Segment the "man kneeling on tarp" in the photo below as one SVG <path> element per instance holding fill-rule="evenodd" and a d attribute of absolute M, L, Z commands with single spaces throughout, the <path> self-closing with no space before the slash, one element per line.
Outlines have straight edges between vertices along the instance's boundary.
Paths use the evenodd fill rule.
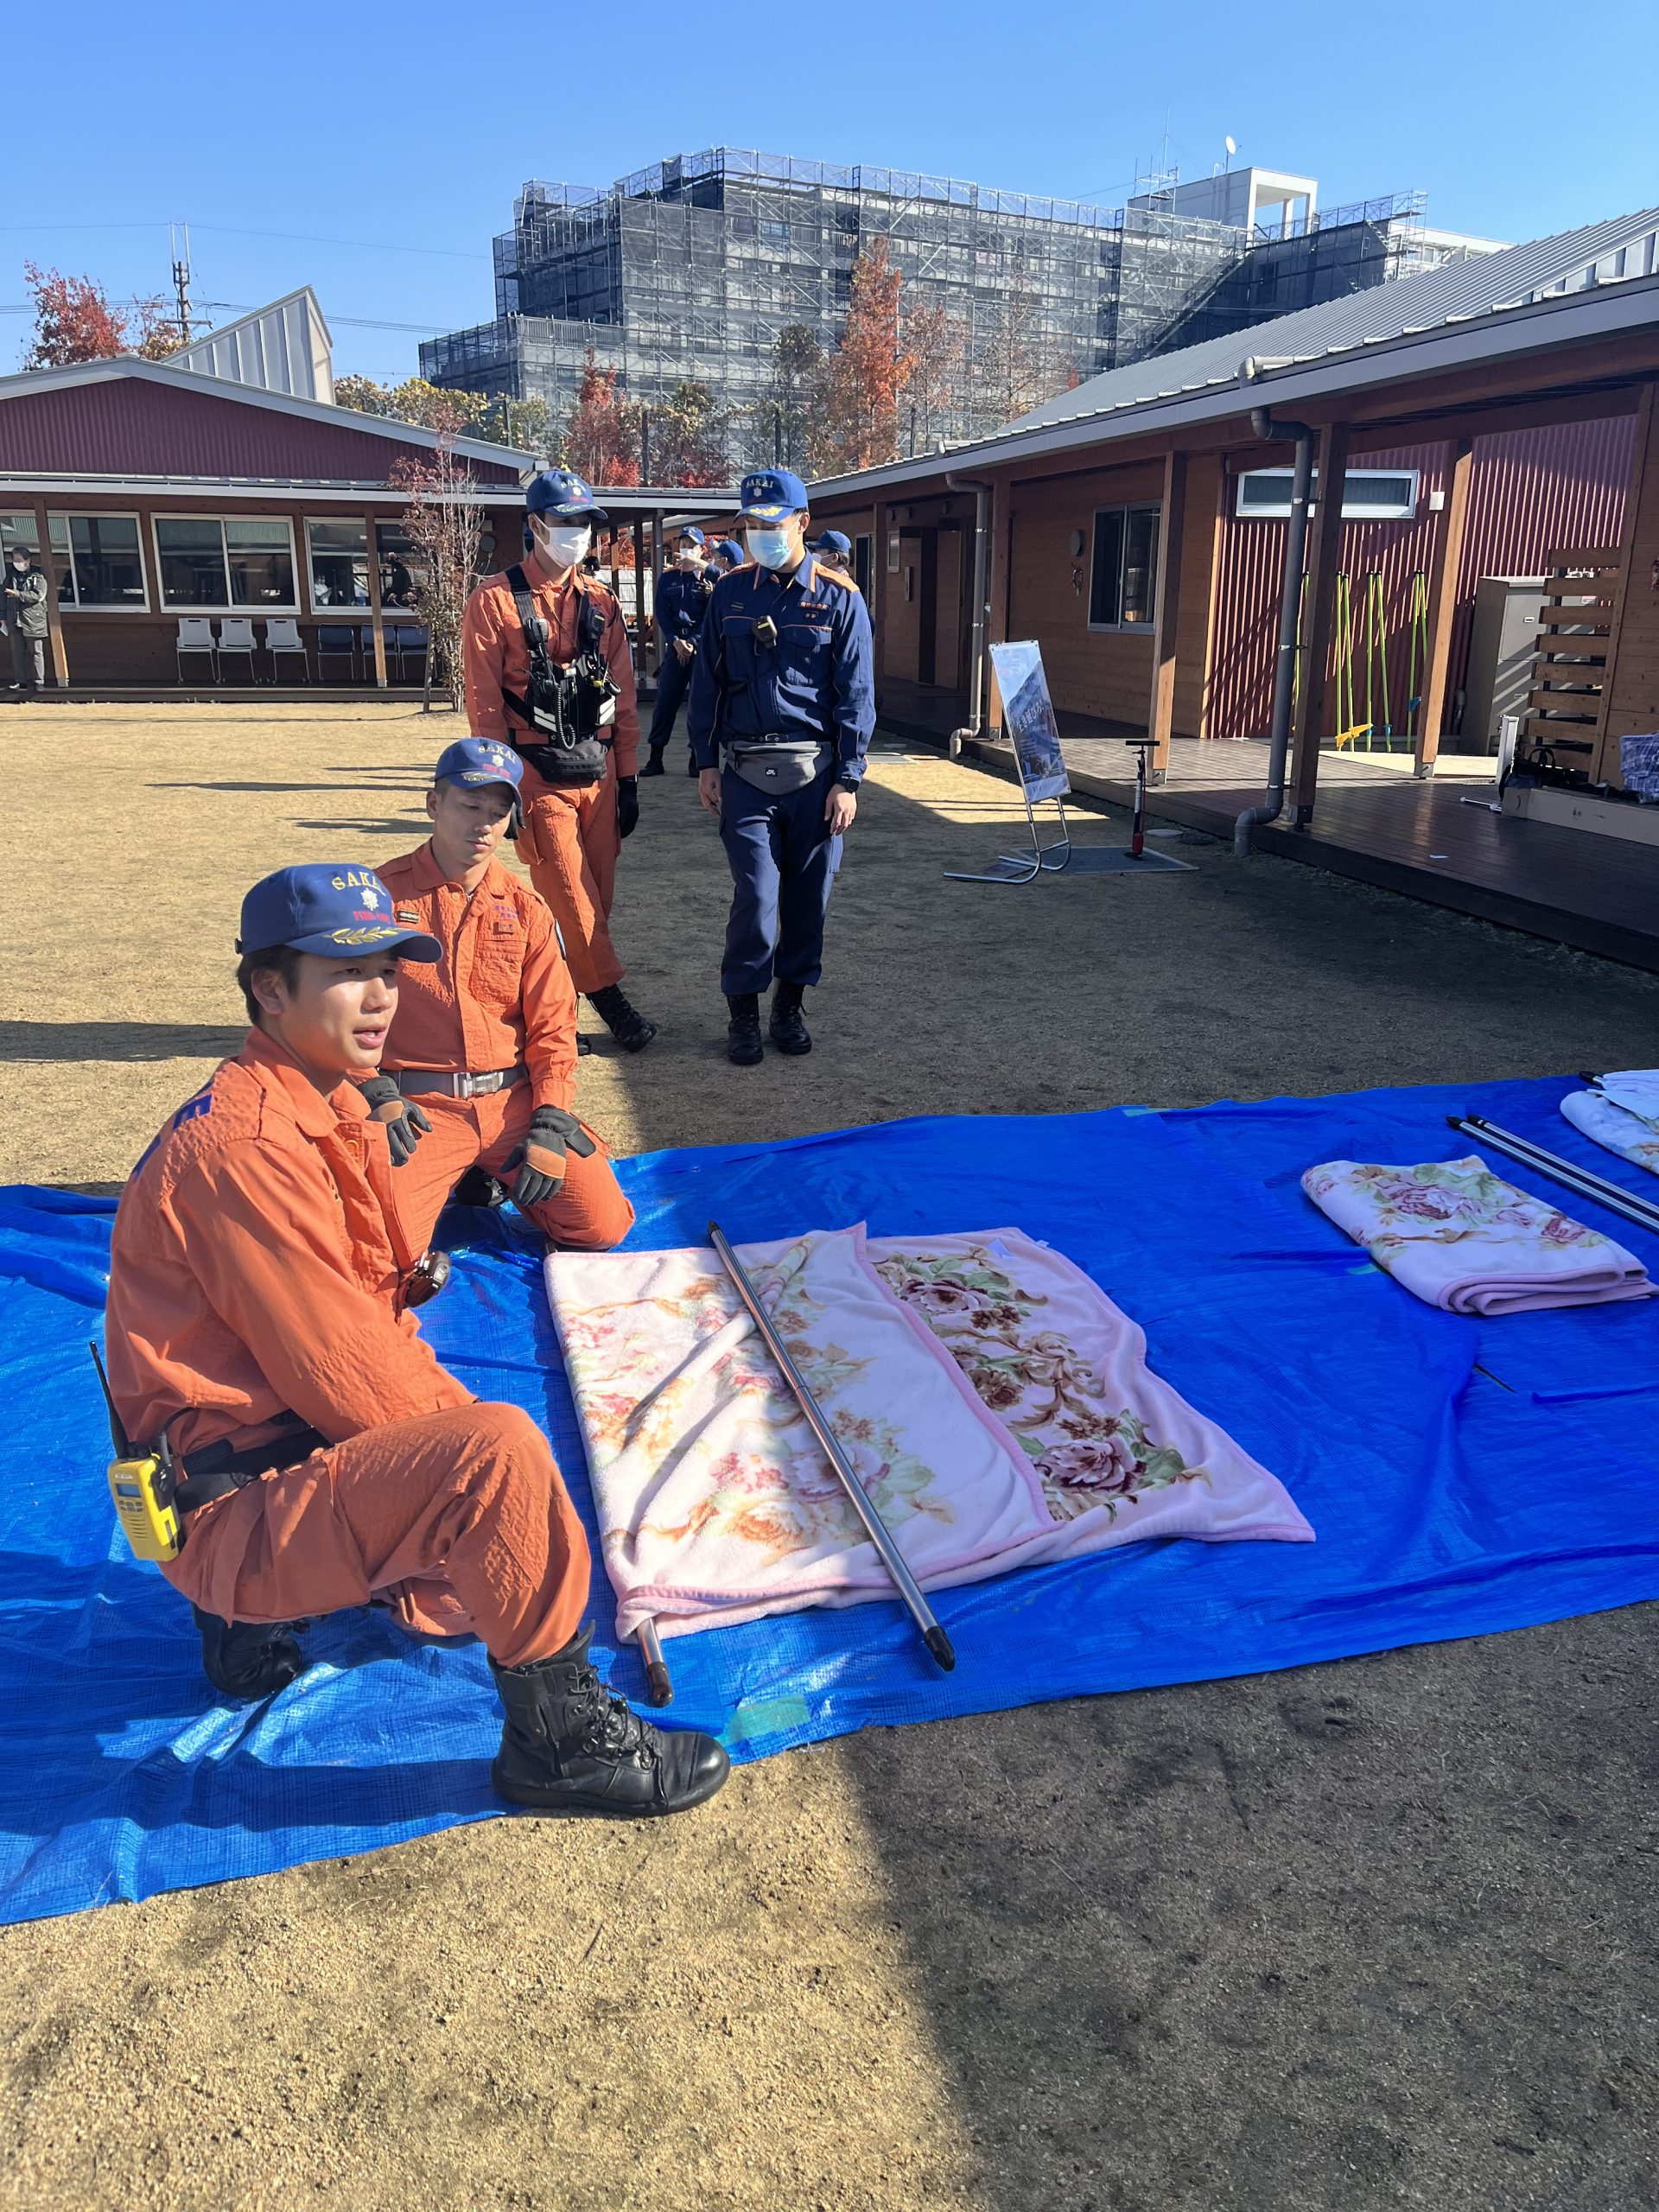
<path fill-rule="evenodd" d="M 397 1173 L 393 1190 L 411 1245 L 424 1250 L 453 1187 L 480 1185 L 497 1201 L 510 1189 L 518 1210 L 555 1245 L 603 1250 L 626 1236 L 634 1217 L 601 1144 L 574 1112 L 577 1053 L 576 999 L 551 914 L 540 897 L 495 858 L 518 795 L 523 763 L 506 744 L 465 738 L 441 754 L 426 801 L 433 835 L 419 849 L 382 865 L 378 876 L 391 897 L 394 925 L 436 938 L 444 957 L 413 968 L 405 978 L 377 1076 L 365 1086 L 365 1097 L 386 1129 Z"/>
<path fill-rule="evenodd" d="M 130 1436 L 149 1447 L 164 1435 L 179 1465 L 183 1547 L 162 1570 L 194 1606 L 209 1679 L 227 1694 L 265 1696 L 301 1672 L 297 1618 L 382 1599 L 410 1629 L 441 1635 L 475 1631 L 485 1644 L 506 1719 L 492 1777 L 501 1796 L 544 1811 L 639 1816 L 675 1812 L 708 1799 L 726 1779 L 727 1756 L 707 1735 L 657 1731 L 605 1688 L 588 1661 L 588 1548 L 543 1435 L 518 1407 L 480 1402 L 438 1364 L 408 1308 L 426 1287 L 397 1221 L 387 1140 L 353 1081 L 375 1071 L 397 1001 L 400 962 L 437 963 L 438 939 L 393 920 L 391 898 L 369 868 L 315 865 L 283 869 L 254 887 L 243 904 L 238 976 L 254 1026 L 243 1048 L 166 1125 L 129 1179 L 114 1229 L 106 1334 L 116 1408 Z"/>

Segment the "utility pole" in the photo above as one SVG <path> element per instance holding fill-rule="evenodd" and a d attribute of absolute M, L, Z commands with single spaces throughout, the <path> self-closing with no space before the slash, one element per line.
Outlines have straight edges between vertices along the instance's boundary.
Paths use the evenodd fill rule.
<path fill-rule="evenodd" d="M 182 345 L 189 345 L 194 335 L 189 291 L 191 276 L 188 225 L 169 225 L 169 242 L 172 251 L 172 274 L 177 307 L 177 321 Z"/>

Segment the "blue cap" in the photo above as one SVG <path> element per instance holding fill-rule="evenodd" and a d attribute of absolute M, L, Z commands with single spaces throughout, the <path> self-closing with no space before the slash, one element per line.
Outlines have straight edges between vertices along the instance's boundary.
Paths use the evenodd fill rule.
<path fill-rule="evenodd" d="M 851 540 L 844 534 L 836 530 L 827 530 L 816 541 L 815 550 L 846 556 L 851 553 Z"/>
<path fill-rule="evenodd" d="M 805 486 L 798 476 L 786 470 L 767 469 L 744 475 L 740 486 L 741 518 L 774 523 L 809 506 Z"/>
<path fill-rule="evenodd" d="M 685 525 L 674 533 L 677 541 L 688 539 L 701 546 L 706 543 L 704 533 L 698 528 L 693 525 Z"/>
<path fill-rule="evenodd" d="M 568 524 L 606 524 L 609 518 L 596 502 L 591 487 L 577 475 L 567 470 L 553 469 L 537 474 L 525 488 L 526 512 L 543 515 Z"/>
<path fill-rule="evenodd" d="M 737 541 L 728 539 L 720 543 L 715 549 L 715 553 L 723 557 L 734 567 L 744 565 L 747 560 L 747 555 L 743 547 Z"/>
<path fill-rule="evenodd" d="M 426 963 L 439 962 L 442 948 L 435 936 L 397 924 L 391 895 L 371 867 L 355 865 L 315 863 L 285 868 L 257 882 L 244 899 L 237 949 L 242 954 L 279 945 L 328 957 L 351 959 L 372 950 L 395 950 L 397 957 Z"/>
<path fill-rule="evenodd" d="M 520 785 L 524 765 L 519 755 L 512 747 L 495 740 L 470 737 L 450 744 L 440 757 L 434 772 L 434 783 L 448 782 L 469 789 L 492 785 L 506 785 L 516 791 Z"/>

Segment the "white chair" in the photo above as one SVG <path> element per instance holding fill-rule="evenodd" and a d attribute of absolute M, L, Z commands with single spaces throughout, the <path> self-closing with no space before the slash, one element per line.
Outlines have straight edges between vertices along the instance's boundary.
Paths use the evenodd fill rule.
<path fill-rule="evenodd" d="M 226 619 L 219 623 L 217 648 L 221 671 L 226 654 L 246 655 L 250 683 L 256 682 L 255 662 L 256 642 L 251 620 L 246 618 Z"/>
<path fill-rule="evenodd" d="M 269 619 L 265 625 L 264 645 L 273 664 L 272 683 L 280 681 L 279 655 L 297 655 L 301 662 L 302 672 L 302 682 L 310 683 L 308 655 L 295 619 Z"/>
<path fill-rule="evenodd" d="M 178 632 L 175 647 L 179 682 L 183 683 L 182 659 L 186 654 L 207 655 L 215 683 L 220 680 L 217 658 L 217 650 L 211 622 L 204 618 L 181 618 L 178 622 Z"/>

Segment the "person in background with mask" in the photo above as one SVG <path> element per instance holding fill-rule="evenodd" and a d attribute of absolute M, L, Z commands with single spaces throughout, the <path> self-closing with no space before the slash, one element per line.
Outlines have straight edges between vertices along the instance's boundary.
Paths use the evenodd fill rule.
<path fill-rule="evenodd" d="M 815 557 L 821 565 L 849 576 L 852 575 L 851 542 L 844 533 L 832 529 L 823 532 L 811 549 Z"/>
<path fill-rule="evenodd" d="M 710 590 L 721 576 L 745 564 L 747 556 L 742 545 L 734 540 L 728 539 L 718 543 L 710 553 L 705 570 L 705 582 Z"/>
<path fill-rule="evenodd" d="M 804 990 L 819 982 L 824 918 L 845 833 L 853 822 L 874 720 L 871 626 L 866 605 L 849 577 L 821 566 L 806 550 L 807 497 L 799 477 L 774 468 L 743 477 L 741 509 L 751 563 L 715 584 L 693 667 L 688 728 L 699 770 L 701 803 L 718 820 L 734 884 L 721 976 L 729 1013 L 728 1056 L 735 1065 L 754 1065 L 764 1058 L 758 998 L 776 976 L 768 1032 L 780 1052 L 797 1057 L 811 1049 L 803 1013 Z"/>
<path fill-rule="evenodd" d="M 704 534 L 689 525 L 680 532 L 675 548 L 674 564 L 657 579 L 654 589 L 654 612 L 661 647 L 656 701 L 649 737 L 649 757 L 639 772 L 645 777 L 664 774 L 664 757 L 687 685 L 706 608 L 708 593 L 703 573 Z"/>
<path fill-rule="evenodd" d="M 5 573 L 3 600 L 4 626 L 10 639 L 14 677 L 10 688 L 13 691 L 39 691 L 45 684 L 44 642 L 48 633 L 47 578 L 36 563 L 32 548 L 16 543 L 11 550 Z"/>
<path fill-rule="evenodd" d="M 608 520 L 585 481 L 567 471 L 551 469 L 533 479 L 526 491 L 525 556 L 521 564 L 480 580 L 467 601 L 463 626 L 463 666 L 470 733 L 510 743 L 524 760 L 518 846 L 535 885 L 557 921 L 573 982 L 626 1051 L 642 1051 L 656 1034 L 655 1026 L 632 1007 L 620 987 L 625 972 L 608 928 L 621 841 L 637 826 L 639 726 L 632 660 L 623 616 L 610 589 L 583 569 L 595 526 Z M 549 722 L 556 722 L 572 741 L 549 742 Z M 532 659 L 537 645 L 536 697 L 532 698 Z M 543 635 L 533 639 L 526 618 Z"/>

